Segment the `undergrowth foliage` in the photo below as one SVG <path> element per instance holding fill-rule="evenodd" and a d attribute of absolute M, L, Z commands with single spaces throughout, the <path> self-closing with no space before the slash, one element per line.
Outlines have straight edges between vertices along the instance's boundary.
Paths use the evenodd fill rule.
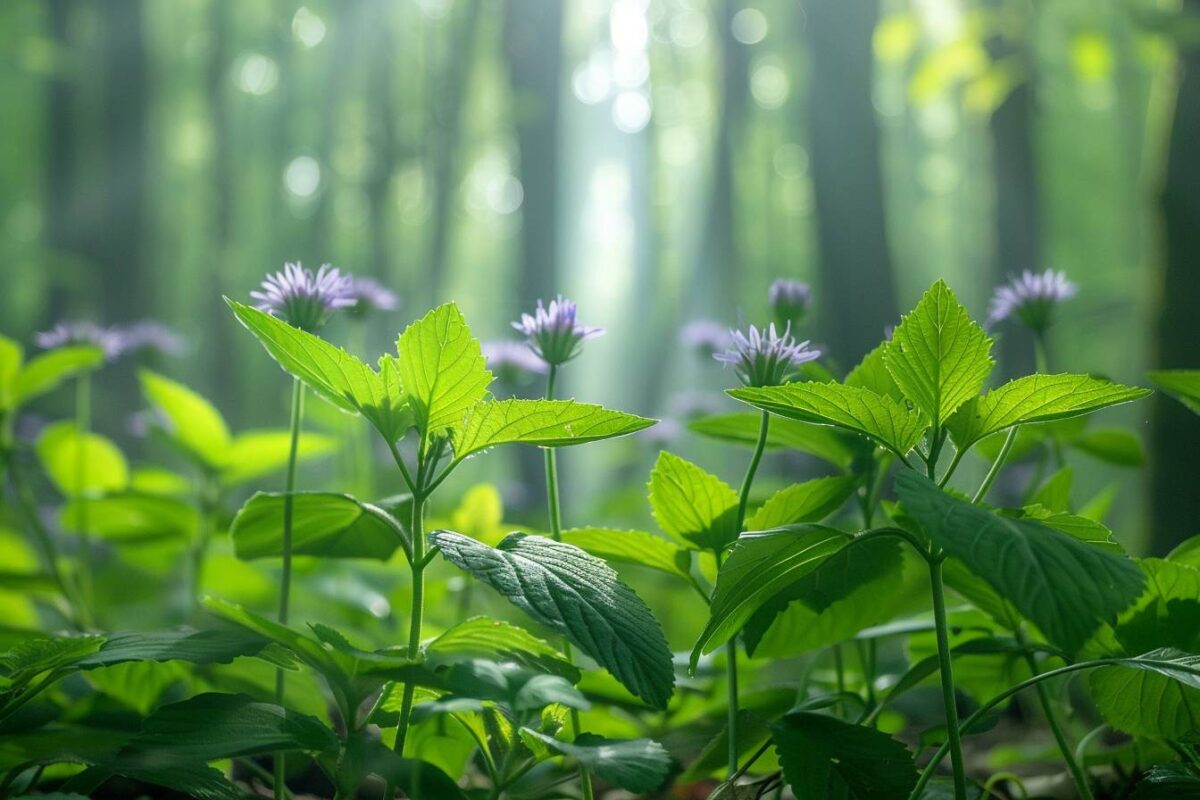
<path fill-rule="evenodd" d="M 1050 372 L 1043 335 L 1075 287 L 1059 274 L 1027 275 L 998 293 L 987 324 L 1026 324 L 1037 338 L 1039 373 L 996 383 L 991 335 L 939 280 L 874 351 L 843 374 L 798 336 L 811 300 L 807 287 L 789 280 L 772 287 L 773 322 L 727 336 L 707 326 L 700 346 L 743 384 L 727 392 L 747 410 L 694 417 L 689 432 L 728 448 L 741 485 L 663 449 L 646 479 L 653 530 L 563 523 L 555 451 L 645 431 L 655 420 L 554 395 L 557 379 L 602 331 L 578 322 L 575 304 L 560 297 L 516 323 L 531 353 L 490 360 L 453 302 L 433 309 L 400 332 L 395 349 L 369 362 L 321 337 L 324 322 L 341 309 L 355 318 L 395 307 L 394 295 L 341 274 L 292 266 L 266 283 L 259 308 L 228 299 L 231 313 L 293 382 L 287 427 L 234 432 L 218 409 L 189 387 L 155 371 L 138 374 L 155 437 L 179 456 L 172 465 L 130 464 L 116 442 L 90 429 L 90 375 L 113 358 L 103 343 L 73 338 L 31 358 L 17 342 L 0 337 L 0 470 L 6 487 L 0 529 L 0 608 L 6 610 L 0 666 L 0 796 L 182 793 L 205 800 L 231 800 L 255 794 L 426 798 L 676 797 L 913 800 L 1011 792 L 1148 799 L 1200 794 L 1200 537 L 1164 558 L 1131 558 L 1104 524 L 1112 493 L 1075 505 L 1071 461 L 1080 456 L 1127 468 L 1142 461 L 1134 433 L 1090 424 L 1091 415 L 1151 393 L 1092 375 Z M 461 486 L 454 475 L 465 461 L 521 445 L 545 450 L 545 524 L 508 526 L 495 488 Z M 17 417 L 66 383 L 77 386 L 77 417 L 48 424 L 32 439 L 17 435 Z M 350 461 L 349 479 L 318 491 L 297 489 L 299 463 L 329 457 Z M 1165 391 L 1200 413 L 1200 371 L 1174 370 L 1148 376 Z M 546 380 L 542 398 L 504 396 L 488 367 Z M 799 453 L 824 474 L 797 482 L 764 460 L 764 453 Z M 365 427 L 331 408 L 365 422 L 395 467 L 386 479 L 372 473 Z M 695 640 L 668 639 L 667 620 L 694 619 Z M 58 500 L 51 518 L 38 504 L 49 488 Z M 364 495 L 345 487 L 391 487 Z"/>

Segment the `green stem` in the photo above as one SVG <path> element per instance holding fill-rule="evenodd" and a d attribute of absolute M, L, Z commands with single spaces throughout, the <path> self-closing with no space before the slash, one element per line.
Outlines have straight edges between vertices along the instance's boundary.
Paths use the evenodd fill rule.
<path fill-rule="evenodd" d="M 978 503 L 984 498 L 1000 472 L 1015 441 L 1019 425 L 1014 425 L 1009 430 L 1001 449 L 972 500 L 972 503 Z"/>
<path fill-rule="evenodd" d="M 76 501 L 76 527 L 79 540 L 79 574 L 80 590 L 83 601 L 91 609 L 94 599 L 93 578 L 92 574 L 89 508 L 90 499 L 85 484 L 87 476 L 86 440 L 91 427 L 91 373 L 84 371 L 76 380 L 75 413 L 76 417 L 75 486 L 77 494 Z"/>
<path fill-rule="evenodd" d="M 292 566 L 292 534 L 298 443 L 303 412 L 304 388 L 299 379 L 293 379 L 290 419 L 290 441 L 287 467 L 283 514 L 282 568 L 278 620 L 280 624 L 287 625 L 289 613 Z M 275 800 L 283 800 L 286 793 L 286 766 L 284 752 L 275 753 L 274 764 L 274 782 L 273 791 Z M 275 699 L 277 704 L 283 705 L 285 686 L 285 670 L 277 667 L 276 674 Z"/>
<path fill-rule="evenodd" d="M 947 742 L 951 755 L 956 800 L 966 800 L 966 781 L 963 759 L 961 737 L 958 722 L 950 649 L 948 639 L 948 627 L 942 573 L 942 558 L 936 556 L 930 560 L 930 575 L 940 674 L 947 731 Z"/>
<path fill-rule="evenodd" d="M 419 492 L 414 496 L 410 528 L 413 551 L 411 570 L 413 584 L 410 611 L 410 626 L 407 652 L 408 658 L 415 659 L 420 656 L 420 646 L 422 637 L 425 554 L 425 546 L 423 528 L 424 496 Z M 416 686 L 415 682 L 405 683 L 394 749 L 397 754 L 402 756 L 410 724 Z"/>
<path fill-rule="evenodd" d="M 217 525 L 216 519 L 217 493 L 216 481 L 212 475 L 206 472 L 202 478 L 198 503 L 199 516 L 196 530 L 188 556 L 188 580 L 185 616 L 190 616 L 196 611 L 203 583 L 203 569 L 209 544 Z"/>

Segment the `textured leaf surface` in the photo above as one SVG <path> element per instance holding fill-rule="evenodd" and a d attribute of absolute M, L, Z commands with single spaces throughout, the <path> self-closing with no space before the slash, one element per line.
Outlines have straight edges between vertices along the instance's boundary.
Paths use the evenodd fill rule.
<path fill-rule="evenodd" d="M 380 509 L 344 494 L 306 492 L 295 494 L 293 500 L 292 552 L 296 555 L 307 555 L 328 558 L 352 558 L 389 559 L 404 539 L 404 534 L 398 523 Z M 245 560 L 282 555 L 285 493 L 258 493 L 252 496 L 237 513 L 229 529 L 237 557 Z"/>
<path fill-rule="evenodd" d="M 793 485 L 781 490 L 768 499 L 746 522 L 746 530 L 764 530 L 804 522 L 817 522 L 837 510 L 854 491 L 858 484 L 857 478 L 846 476 L 818 478 Z"/>
<path fill-rule="evenodd" d="M 436 531 L 430 538 L 448 560 L 493 587 L 498 593 L 542 623 L 568 638 L 619 680 L 626 688 L 653 706 L 664 709 L 673 691 L 674 679 L 671 654 L 659 624 L 642 600 L 601 560 L 573 546 L 538 537 L 513 533 L 494 549 L 454 532 Z"/>
<path fill-rule="evenodd" d="M 579 681 L 580 672 L 553 646 L 524 629 L 506 622 L 481 616 L 466 620 L 445 631 L 427 644 L 425 650 L 427 660 L 432 664 L 450 664 L 462 659 L 483 658 L 510 660 L 528 667 L 562 676 L 573 682 Z"/>
<path fill-rule="evenodd" d="M 423 435 L 439 434 L 447 428 L 460 426 L 468 409 L 484 398 L 492 378 L 478 342 L 472 335 L 456 305 L 449 303 L 432 310 L 419 320 L 409 325 L 401 335 L 397 343 L 400 379 L 408 392 L 417 424 Z"/>
<path fill-rule="evenodd" d="M 785 778 L 797 797 L 812 798 L 825 797 L 831 786 L 845 788 L 857 800 L 906 800 L 918 779 L 912 756 L 903 744 L 880 731 L 861 725 L 853 725 L 823 714 L 801 712 L 789 714 L 770 727 Z"/>
<path fill-rule="evenodd" d="M 846 376 L 843 382 L 847 385 L 864 388 L 880 395 L 889 396 L 898 401 L 905 401 L 905 396 L 888 370 L 885 363 L 884 354 L 887 348 L 887 341 L 872 349 Z"/>
<path fill-rule="evenodd" d="M 1200 370 L 1166 370 L 1147 373 L 1148 377 L 1163 390 L 1178 400 L 1194 412 L 1200 415 Z"/>
<path fill-rule="evenodd" d="M 651 426 L 656 421 L 634 415 L 568 400 L 549 400 L 510 399 L 498 401 L 482 401 L 474 405 L 460 428 L 451 433 L 455 455 L 460 458 L 496 445 L 512 443 L 521 443 L 545 447 L 558 447 L 585 443 L 627 435 Z"/>
<path fill-rule="evenodd" d="M 728 484 L 694 464 L 666 451 L 661 451 L 651 474 L 649 485 L 649 497 L 654 517 L 663 531 L 680 541 L 687 542 L 700 549 L 719 550 L 738 537 L 737 525 L 738 495 Z"/>
<path fill-rule="evenodd" d="M 938 280 L 925 294 L 911 313 L 903 317 L 883 355 L 884 363 L 901 391 L 935 422 L 942 425 L 963 403 L 978 395 L 995 363 L 990 354 L 992 341 L 978 324 L 973 321 L 945 282 Z"/>
<path fill-rule="evenodd" d="M 1075 653 L 1105 620 L 1113 620 L 1141 594 L 1144 577 L 1132 561 L 1028 519 L 1017 519 L 1001 516 L 942 492 L 929 480 L 911 471 L 902 471 L 896 479 L 897 490 L 907 512 L 918 521 L 926 534 L 949 554 L 961 560 L 1039 627 L 1049 640 L 1070 653 Z"/>
<path fill-rule="evenodd" d="M 814 424 L 832 426 L 867 436 L 899 454 L 907 454 L 919 441 L 927 425 L 920 413 L 910 410 L 897 400 L 863 388 L 833 383 L 793 383 L 781 386 L 733 389 L 728 393 L 739 400 L 784 417 Z"/>
<path fill-rule="evenodd" d="M 662 745 L 649 739 L 615 740 L 588 733 L 579 734 L 572 743 L 564 742 L 528 728 L 523 728 L 520 732 L 522 737 L 540 742 L 555 752 L 572 758 L 606 782 L 629 792 L 648 793 L 659 787 L 671 770 L 673 761 Z"/>
<path fill-rule="evenodd" d="M 218 410 L 207 400 L 187 386 L 147 370 L 138 373 L 142 391 L 152 406 L 165 418 L 167 434 L 176 444 L 211 470 L 218 470 L 227 462 L 231 436 L 225 420 Z"/>
<path fill-rule="evenodd" d="M 636 565 L 690 580 L 691 553 L 667 540 L 644 531 L 595 528 L 579 528 L 562 531 L 562 540 L 608 561 Z"/>
<path fill-rule="evenodd" d="M 851 464 L 857 450 L 855 438 L 843 432 L 823 426 L 816 426 L 784 417 L 776 417 L 769 426 L 766 447 L 770 449 L 793 449 L 822 459 L 833 465 L 845 468 Z M 750 447 L 756 446 L 760 427 L 760 415 L 755 412 L 740 412 L 705 417 L 689 421 L 687 427 L 692 431 L 701 435 Z"/>
<path fill-rule="evenodd" d="M 947 427 L 958 448 L 967 448 L 987 436 L 1019 424 L 1045 422 L 1088 414 L 1103 408 L 1128 402 L 1147 396 L 1151 391 L 1138 387 L 1130 387 L 1086 375 L 1048 375 L 1034 374 L 1014 380 L 966 403 L 955 415 Z"/>

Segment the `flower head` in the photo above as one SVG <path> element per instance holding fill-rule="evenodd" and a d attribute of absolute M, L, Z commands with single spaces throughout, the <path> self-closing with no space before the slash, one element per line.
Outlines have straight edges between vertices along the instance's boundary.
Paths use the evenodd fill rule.
<path fill-rule="evenodd" d="M 489 369 L 503 382 L 510 384 L 518 384 L 529 374 L 545 374 L 548 370 L 548 364 L 527 346 L 521 342 L 506 340 L 496 340 L 482 343 L 482 351 Z"/>
<path fill-rule="evenodd" d="M 560 295 L 546 306 L 539 299 L 534 315 L 522 314 L 521 319 L 512 323 L 512 327 L 528 337 L 528 346 L 549 365 L 558 366 L 570 360 L 580 353 L 582 342 L 604 334 L 603 328 L 584 326 L 576 320 L 576 304 Z"/>
<path fill-rule="evenodd" d="M 991 299 L 987 321 L 988 327 L 1014 316 L 1035 333 L 1043 333 L 1052 323 L 1058 305 L 1074 297 L 1078 289 L 1077 285 L 1068 280 L 1064 272 L 1049 269 L 1039 274 L 1026 270 L 1020 276 L 996 288 Z"/>
<path fill-rule="evenodd" d="M 398 296 L 371 277 L 352 277 L 348 293 L 354 302 L 350 307 L 350 312 L 356 316 L 362 316 L 373 310 L 387 311 L 394 310 L 398 305 Z"/>
<path fill-rule="evenodd" d="M 156 320 L 146 319 L 131 323 L 119 329 L 124 339 L 122 352 L 129 352 L 143 350 L 154 350 L 169 355 L 182 355 L 187 348 L 184 338 L 167 325 Z"/>
<path fill-rule="evenodd" d="M 802 320 L 808 309 L 811 298 L 811 291 L 808 284 L 792 279 L 781 278 L 774 281 L 770 287 L 768 294 L 769 303 L 780 325 L 797 324 Z"/>
<path fill-rule="evenodd" d="M 106 360 L 114 360 L 125 352 L 125 338 L 120 328 L 101 326 L 89 321 L 80 322 L 59 322 L 52 329 L 35 334 L 34 341 L 37 346 L 44 349 L 53 349 L 70 345 L 91 345 L 99 348 L 104 352 Z"/>
<path fill-rule="evenodd" d="M 320 267 L 316 274 L 297 263 L 288 262 L 282 271 L 268 275 L 262 283 L 260 291 L 251 291 L 250 296 L 259 302 L 256 308 L 281 318 L 294 326 L 312 333 L 324 326 L 333 310 L 354 306 L 357 301 L 351 295 L 352 277 L 327 264 Z"/>
<path fill-rule="evenodd" d="M 772 323 L 761 331 L 751 324 L 745 334 L 740 331 L 732 331 L 733 345 L 726 351 L 715 355 L 716 360 L 733 365 L 743 385 L 757 387 L 779 385 L 786 382 L 800 364 L 814 360 L 820 356 L 820 351 L 809 348 L 809 341 L 797 342 L 786 327 L 782 335 L 777 333 L 776 326 Z"/>
<path fill-rule="evenodd" d="M 681 343 L 697 352 L 704 357 L 711 357 L 729 346 L 731 342 L 731 337 L 728 329 L 722 324 L 716 321 L 700 319 L 689 322 L 680 329 L 680 339 Z"/>

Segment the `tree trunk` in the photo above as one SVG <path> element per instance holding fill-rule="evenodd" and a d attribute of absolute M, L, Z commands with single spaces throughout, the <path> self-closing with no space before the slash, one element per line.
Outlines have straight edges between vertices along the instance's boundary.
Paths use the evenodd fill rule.
<path fill-rule="evenodd" d="M 78 245 L 79 225 L 75 195 L 76 153 L 74 136 L 75 88 L 74 75 L 60 69 L 52 73 L 47 82 L 45 127 L 46 149 L 44 158 L 45 204 L 44 242 L 55 263 L 74 253 Z M 68 28 L 74 0 L 50 0 L 47 7 L 50 26 L 50 37 L 59 53 L 72 52 Z M 48 319 L 38 319 L 37 323 L 50 325 L 68 315 L 68 292 L 63 282 L 56 280 L 49 286 Z"/>

